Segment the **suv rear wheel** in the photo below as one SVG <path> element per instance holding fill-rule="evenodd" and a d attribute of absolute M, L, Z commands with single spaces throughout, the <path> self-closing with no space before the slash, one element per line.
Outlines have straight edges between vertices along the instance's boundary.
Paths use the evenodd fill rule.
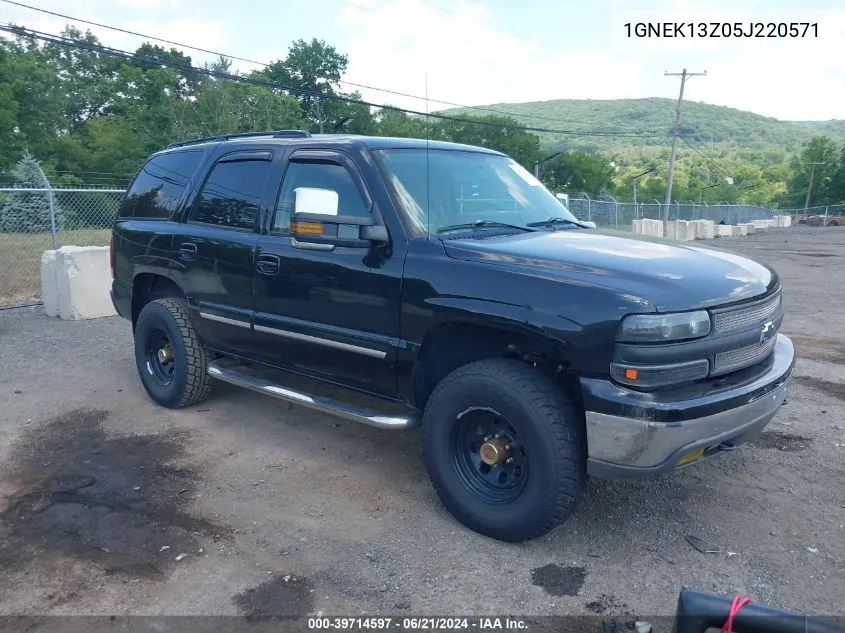
<path fill-rule="evenodd" d="M 423 449 L 425 462 L 433 485 L 445 507 L 462 523 L 473 530 L 499 540 L 517 542 L 541 536 L 567 519 L 579 505 L 586 487 L 586 444 L 583 417 L 561 389 L 531 366 L 517 360 L 490 359 L 472 363 L 454 371 L 437 386 L 427 404 L 423 418 Z"/>
<path fill-rule="evenodd" d="M 169 408 L 179 408 L 200 402 L 210 394 L 213 380 L 206 372 L 211 357 L 199 341 L 186 305 L 182 299 L 166 298 L 153 301 L 145 305 L 138 316 L 134 333 L 136 365 L 142 382 L 148 394 L 156 403 Z"/>

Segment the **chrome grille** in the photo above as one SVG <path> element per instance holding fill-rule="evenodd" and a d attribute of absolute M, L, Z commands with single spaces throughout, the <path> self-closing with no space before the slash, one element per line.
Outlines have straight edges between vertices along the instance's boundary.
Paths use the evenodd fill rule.
<path fill-rule="evenodd" d="M 777 331 L 773 336 L 762 344 L 757 343 L 736 349 L 716 354 L 711 375 L 716 375 L 728 373 L 754 364 L 761 361 L 769 355 L 773 350 L 775 346 L 777 338 Z"/>
<path fill-rule="evenodd" d="M 770 317 L 778 312 L 781 307 L 782 296 L 779 292 L 778 295 L 761 304 L 720 313 L 714 315 L 714 319 L 715 331 L 719 333 L 727 333 L 742 329 L 749 326 L 761 324 Z"/>

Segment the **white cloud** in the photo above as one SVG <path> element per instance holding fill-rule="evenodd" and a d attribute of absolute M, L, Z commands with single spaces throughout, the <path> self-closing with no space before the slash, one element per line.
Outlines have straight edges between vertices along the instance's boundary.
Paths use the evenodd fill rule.
<path fill-rule="evenodd" d="M 696 8 L 687 0 L 667 0 L 661 12 L 631 10 L 632 2 L 613 0 L 616 8 L 607 26 L 596 25 L 597 35 L 610 28 L 610 46 L 576 50 L 551 50 L 547 44 L 531 41 L 530 34 L 510 35 L 494 25 L 491 6 L 463 1 L 444 12 L 418 0 L 396 0 L 392 2 L 356 1 L 368 9 L 347 7 L 340 16 L 341 27 L 352 33 L 346 48 L 350 61 L 346 80 L 423 96 L 426 92 L 426 74 L 429 98 L 471 105 L 569 98 L 609 99 L 660 96 L 676 98 L 677 78 L 664 77 L 664 71 L 707 70 L 709 76 L 688 82 L 687 98 L 733 107 L 785 119 L 845 118 L 845 59 L 835 51 L 835 43 L 845 41 L 845 10 L 778 12 L 761 10 L 757 0 L 735 0 L 715 3 L 708 12 Z M 780 39 L 738 38 L 651 39 L 625 37 L 623 25 L 629 21 L 671 21 L 810 21 L 819 23 L 819 38 Z M 424 111 L 426 102 L 362 90 L 367 99 Z M 446 106 L 430 103 L 430 109 L 441 109 Z"/>
<path fill-rule="evenodd" d="M 632 89 L 634 82 L 628 79 L 635 69 L 629 64 L 600 51 L 580 51 L 549 53 L 529 39 L 506 33 L 489 26 L 489 9 L 483 5 L 466 3 L 454 5 L 451 14 L 438 10 L 418 0 L 399 0 L 370 11 L 348 8 L 340 18 L 344 26 L 355 31 L 347 47 L 350 62 L 346 80 L 382 87 L 421 96 L 426 95 L 426 74 L 429 97 L 469 105 L 487 104 L 499 101 L 524 101 L 566 97 L 612 98 L 620 90 Z M 425 102 L 364 90 L 368 99 L 421 110 L 425 110 Z M 613 86 L 593 80 L 607 72 L 614 72 Z M 431 103 L 430 109 L 443 109 L 443 105 Z"/>

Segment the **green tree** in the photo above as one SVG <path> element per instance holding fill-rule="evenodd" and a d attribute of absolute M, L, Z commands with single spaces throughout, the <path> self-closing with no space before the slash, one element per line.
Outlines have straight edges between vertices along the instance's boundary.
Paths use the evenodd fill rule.
<path fill-rule="evenodd" d="M 356 94 L 348 95 L 339 90 L 341 79 L 348 65 L 348 57 L 326 42 L 315 38 L 308 42 L 302 39 L 293 42 L 285 58 L 272 63 L 266 68 L 253 74 L 255 76 L 279 84 L 299 101 L 302 110 L 311 122 L 312 129 L 321 132 L 339 131 L 352 125 L 365 126 L 372 120 L 368 110 L 355 109 L 354 104 L 345 103 L 337 97 L 358 98 Z"/>
<path fill-rule="evenodd" d="M 550 160 L 545 164 L 543 172 L 543 181 L 551 188 L 558 191 L 585 192 L 591 195 L 596 195 L 605 190 L 609 191 L 614 189 L 614 177 L 616 170 L 607 156 L 597 153 L 591 153 L 581 150 L 576 150 L 564 153 Z"/>
<path fill-rule="evenodd" d="M 433 138 L 439 137 L 445 140 L 488 148 L 505 153 L 528 169 L 532 169 L 532 165 L 539 152 L 539 137 L 525 130 L 523 125 L 511 117 L 492 115 L 483 116 L 461 116 L 459 120 L 441 120 L 434 130 Z"/>
<path fill-rule="evenodd" d="M 838 184 L 836 176 L 839 165 L 839 153 L 835 144 L 831 138 L 826 136 L 816 136 L 806 145 L 800 153 L 791 163 L 793 174 L 789 184 L 789 189 L 792 198 L 791 202 L 797 206 L 803 206 L 810 183 L 810 176 L 814 176 L 809 201 L 810 206 L 832 203 L 836 202 L 836 191 Z"/>
<path fill-rule="evenodd" d="M 0 231 L 11 233 L 36 233 L 49 232 L 51 228 L 51 217 L 49 196 L 46 192 L 16 191 L 10 193 L 0 210 Z M 14 182 L 16 187 L 23 188 L 44 188 L 45 184 L 39 162 L 27 151 L 13 170 Z M 60 223 L 57 216 L 57 228 Z"/>
<path fill-rule="evenodd" d="M 401 111 L 386 108 L 382 108 L 378 113 L 375 120 L 377 133 L 382 136 L 406 138 L 426 138 L 427 129 L 424 118 L 411 116 Z"/>

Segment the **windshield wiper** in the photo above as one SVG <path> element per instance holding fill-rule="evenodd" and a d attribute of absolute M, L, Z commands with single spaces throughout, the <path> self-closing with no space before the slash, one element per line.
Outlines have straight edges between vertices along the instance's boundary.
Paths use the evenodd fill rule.
<path fill-rule="evenodd" d="M 583 228 L 590 228 L 579 222 L 559 217 L 552 217 L 543 221 L 541 221 L 528 223 L 528 226 L 533 227 L 543 226 L 546 227 L 550 227 L 557 224 L 561 224 L 577 226 Z"/>
<path fill-rule="evenodd" d="M 437 233 L 439 234 L 452 231 L 463 230 L 469 230 L 479 228 L 487 228 L 491 227 L 496 228 L 508 228 L 525 231 L 535 231 L 536 229 L 526 226 L 510 224 L 489 220 L 477 220 L 477 221 L 470 223 L 450 225 L 438 228 Z"/>

